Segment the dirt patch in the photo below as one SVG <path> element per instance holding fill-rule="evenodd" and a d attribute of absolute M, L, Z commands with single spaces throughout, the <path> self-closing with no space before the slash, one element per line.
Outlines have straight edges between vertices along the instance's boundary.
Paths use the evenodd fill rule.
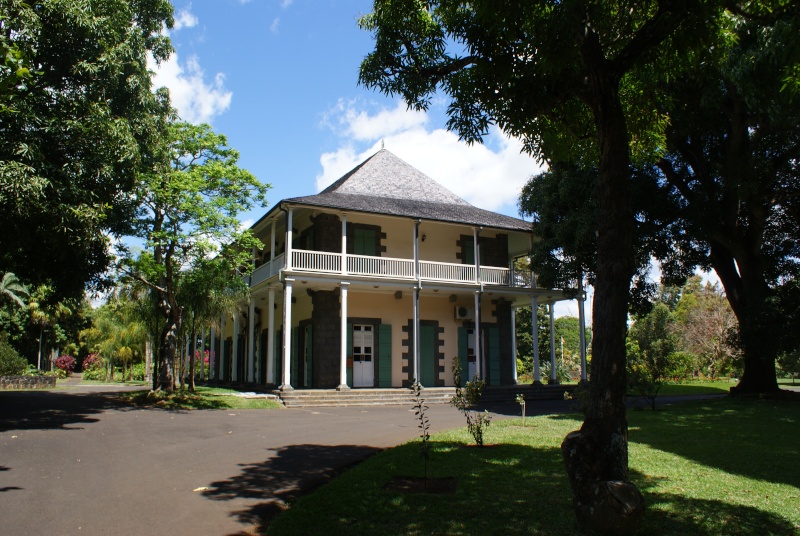
<path fill-rule="evenodd" d="M 442 478 L 404 477 L 394 477 L 384 486 L 384 490 L 407 494 L 418 493 L 445 494 L 455 494 L 457 487 L 457 479 L 452 477 Z"/>

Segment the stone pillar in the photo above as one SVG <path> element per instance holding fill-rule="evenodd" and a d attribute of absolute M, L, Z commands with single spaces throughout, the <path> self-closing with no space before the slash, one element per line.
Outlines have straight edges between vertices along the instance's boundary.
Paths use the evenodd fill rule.
<path fill-rule="evenodd" d="M 341 391 L 349 390 L 350 388 L 347 384 L 347 332 L 348 324 L 347 320 L 348 310 L 348 289 L 349 283 L 343 281 L 340 286 L 340 312 L 341 316 L 340 339 L 340 371 L 339 384 L 336 390 Z"/>
<path fill-rule="evenodd" d="M 292 287 L 293 279 L 286 279 L 284 286 L 283 328 L 283 378 L 280 390 L 284 391 L 293 389 L 291 385 L 291 355 L 292 333 Z"/>
<path fill-rule="evenodd" d="M 347 273 L 347 226 L 346 215 L 347 214 L 343 213 L 341 219 L 341 273 L 346 276 Z"/>
<path fill-rule="evenodd" d="M 420 265 L 419 238 L 419 228 L 421 220 L 415 221 L 413 238 L 415 270 L 415 276 L 417 283 L 413 290 L 412 300 L 413 304 L 413 378 L 415 383 L 420 383 L 420 322 L 419 297 L 421 284 Z"/>
<path fill-rule="evenodd" d="M 476 375 L 485 381 L 484 369 L 482 345 L 481 330 L 481 295 L 480 291 L 476 291 L 474 297 L 475 319 L 474 339 L 475 343 Z"/>

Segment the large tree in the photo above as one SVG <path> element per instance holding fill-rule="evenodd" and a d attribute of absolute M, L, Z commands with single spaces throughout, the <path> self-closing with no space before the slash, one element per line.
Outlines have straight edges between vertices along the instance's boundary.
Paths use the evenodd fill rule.
<path fill-rule="evenodd" d="M 238 166 L 239 153 L 228 146 L 225 136 L 213 132 L 210 126 L 175 122 L 169 124 L 162 134 L 160 158 L 148 172 L 140 175 L 137 190 L 138 214 L 134 224 L 137 237 L 146 241 L 146 249 L 137 256 L 130 251 L 124 251 L 123 271 L 153 289 L 157 296 L 157 309 L 163 321 L 158 347 L 160 370 L 156 388 L 172 391 L 175 384 L 174 364 L 183 322 L 185 304 L 180 301 L 180 289 L 194 269 L 206 264 L 209 257 L 217 256 L 216 273 L 223 273 L 227 276 L 214 278 L 214 284 L 224 287 L 241 288 L 244 284 L 241 278 L 252 270 L 252 248 L 261 244 L 249 230 L 241 230 L 237 215 L 258 203 L 263 204 L 268 186 L 260 182 L 249 172 Z"/>
<path fill-rule="evenodd" d="M 168 0 L 4 0 L 0 4 L 0 196 L 0 271 L 11 270 L 33 285 L 50 284 L 60 295 L 81 296 L 87 283 L 99 284 L 110 260 L 107 233 L 122 234 L 132 213 L 131 196 L 137 169 L 152 142 L 152 123 L 169 111 L 167 93 L 153 94 L 147 63 L 148 53 L 158 61 L 168 58 L 172 48 L 162 28 L 172 26 L 173 8 Z"/>
<path fill-rule="evenodd" d="M 361 25 L 375 34 L 375 50 L 363 61 L 359 78 L 365 85 L 402 96 L 412 108 L 427 109 L 435 92 L 440 89 L 450 98 L 448 126 L 469 142 L 479 142 L 493 124 L 523 140 L 528 151 L 545 160 L 594 162 L 598 171 L 594 186 L 598 210 L 596 278 L 595 282 L 593 355 L 589 412 L 580 431 L 569 434 L 562 445 L 579 523 L 590 530 L 612 533 L 631 532 L 637 525 L 644 507 L 640 494 L 628 478 L 627 422 L 625 404 L 625 339 L 629 286 L 634 272 L 633 215 L 629 186 L 631 158 L 639 150 L 645 151 L 661 123 L 648 117 L 648 88 L 631 84 L 626 76 L 635 68 L 644 68 L 658 60 L 662 45 L 669 38 L 676 49 L 704 32 L 687 32 L 706 23 L 705 3 L 656 1 L 642 2 L 536 2 L 376 0 L 373 12 L 361 19 Z"/>
<path fill-rule="evenodd" d="M 715 48 L 703 51 L 686 63 L 683 75 L 663 85 L 670 98 L 663 108 L 671 119 L 667 135 L 667 153 L 659 160 L 661 197 L 672 201 L 674 209 L 664 270 L 667 278 L 686 271 L 687 252 L 691 253 L 689 267 L 713 268 L 725 288 L 725 294 L 738 322 L 740 343 L 744 357 L 744 372 L 734 392 L 763 393 L 778 391 L 774 362 L 785 346 L 785 335 L 797 328 L 786 321 L 791 317 L 779 305 L 780 288 L 796 276 L 800 254 L 800 134 L 800 91 L 791 84 L 794 69 L 800 62 L 800 8 L 795 2 L 759 16 L 734 16 L 727 23 L 728 39 Z"/>

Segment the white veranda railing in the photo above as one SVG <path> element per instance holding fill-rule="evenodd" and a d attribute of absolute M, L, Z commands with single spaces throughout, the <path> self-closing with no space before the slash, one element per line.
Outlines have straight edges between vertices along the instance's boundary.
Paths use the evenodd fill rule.
<path fill-rule="evenodd" d="M 347 254 L 346 258 L 345 271 L 342 270 L 342 255 L 337 253 L 303 250 L 292 250 L 292 270 L 355 275 L 374 277 L 382 277 L 415 280 L 415 268 L 413 259 L 407 259 Z M 436 281 L 456 283 L 474 283 L 481 282 L 487 285 L 494 285 L 526 288 L 531 286 L 530 273 L 499 267 L 481 267 L 479 271 L 480 279 L 476 278 L 476 267 L 472 265 L 431 261 L 419 261 L 420 279 L 427 281 Z M 255 285 L 277 274 L 285 266 L 283 254 L 257 268 L 252 274 L 251 285 Z"/>

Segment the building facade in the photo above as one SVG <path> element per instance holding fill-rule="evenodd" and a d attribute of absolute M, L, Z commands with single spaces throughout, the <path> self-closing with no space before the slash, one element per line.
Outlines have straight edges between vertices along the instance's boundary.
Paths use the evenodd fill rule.
<path fill-rule="evenodd" d="M 457 359 L 463 379 L 479 375 L 490 385 L 512 385 L 516 383 L 515 309 L 521 306 L 551 305 L 565 298 L 560 291 L 537 288 L 531 272 L 517 268 L 528 254 L 533 237 L 530 222 L 475 208 L 385 149 L 381 150 L 317 195 L 282 200 L 251 227 L 265 247 L 253 252 L 256 268 L 249 278 L 251 297 L 233 316 L 222 318 L 210 337 L 214 357 L 211 369 L 211 379 L 277 386 L 282 390 L 405 387 L 417 380 L 425 387 L 453 386 L 452 362 Z M 535 373 L 538 381 L 538 351 L 535 347 Z M 555 345 L 551 344 L 551 358 L 555 360 Z M 585 343 L 582 372 L 585 380 Z"/>

